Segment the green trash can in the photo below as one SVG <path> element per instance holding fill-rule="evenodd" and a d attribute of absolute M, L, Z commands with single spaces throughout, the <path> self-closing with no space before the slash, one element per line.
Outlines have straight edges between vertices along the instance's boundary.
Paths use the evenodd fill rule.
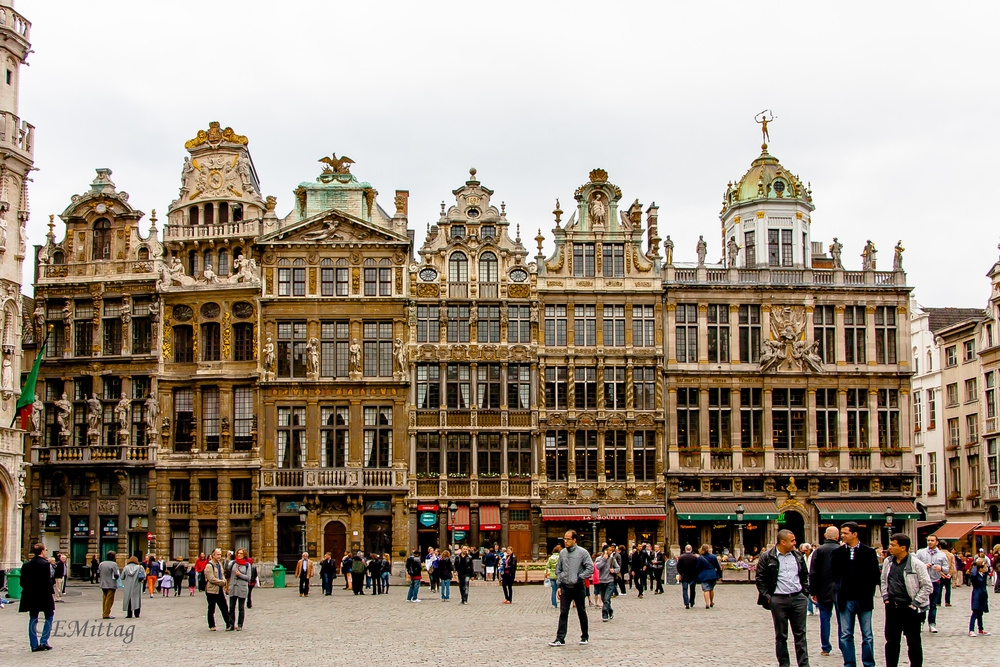
<path fill-rule="evenodd" d="M 7 597 L 11 599 L 20 599 L 22 594 L 22 588 L 20 583 L 21 569 L 15 568 L 8 571 L 6 575 L 7 579 L 7 584 L 8 590 Z"/>
<path fill-rule="evenodd" d="M 278 563 L 273 569 L 273 588 L 286 588 L 286 568 Z"/>

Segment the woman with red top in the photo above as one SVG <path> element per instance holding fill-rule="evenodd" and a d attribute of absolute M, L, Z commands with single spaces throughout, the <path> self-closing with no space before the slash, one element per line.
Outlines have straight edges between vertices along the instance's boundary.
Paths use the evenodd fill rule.
<path fill-rule="evenodd" d="M 198 574 L 196 574 L 198 582 L 198 589 L 201 593 L 205 590 L 206 582 L 204 574 L 204 571 L 209 561 L 204 552 L 201 552 L 194 564 L 194 571 Z"/>

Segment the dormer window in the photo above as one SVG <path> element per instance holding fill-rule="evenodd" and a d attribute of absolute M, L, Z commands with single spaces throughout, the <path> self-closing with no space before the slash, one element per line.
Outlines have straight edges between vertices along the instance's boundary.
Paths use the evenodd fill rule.
<path fill-rule="evenodd" d="M 466 230 L 465 226 L 461 225 L 452 225 L 450 231 L 450 238 L 453 239 L 465 238 L 466 234 Z"/>
<path fill-rule="evenodd" d="M 229 222 L 229 205 L 225 203 L 219 203 L 219 224 L 225 224 Z"/>
<path fill-rule="evenodd" d="M 475 208 L 469 208 L 466 213 L 467 217 L 471 220 L 477 219 L 480 215 L 479 209 Z"/>
<path fill-rule="evenodd" d="M 232 218 L 233 222 L 241 222 L 243 219 L 243 209 L 242 205 L 238 204 L 234 204 L 232 208 Z"/>
<path fill-rule="evenodd" d="M 92 245 L 92 260 L 106 260 L 111 258 L 111 240 L 110 221 L 105 218 L 101 218 L 94 222 Z"/>
<path fill-rule="evenodd" d="M 481 236 L 483 240 L 492 239 L 496 239 L 496 227 L 493 225 L 483 225 L 481 228 Z"/>
<path fill-rule="evenodd" d="M 783 181 L 777 179 L 773 184 L 773 189 L 775 193 L 776 193 L 778 197 L 782 197 L 785 189 L 785 185 Z"/>
<path fill-rule="evenodd" d="M 198 206 L 191 206 L 189 209 L 189 224 L 194 225 L 199 224 L 200 216 L 200 210 Z"/>

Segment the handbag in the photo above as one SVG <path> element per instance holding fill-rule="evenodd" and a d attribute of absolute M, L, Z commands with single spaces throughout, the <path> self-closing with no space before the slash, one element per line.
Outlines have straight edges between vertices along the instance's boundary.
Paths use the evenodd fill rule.
<path fill-rule="evenodd" d="M 120 576 L 116 578 L 116 586 L 119 590 L 124 588 L 124 583 L 121 577 Z"/>

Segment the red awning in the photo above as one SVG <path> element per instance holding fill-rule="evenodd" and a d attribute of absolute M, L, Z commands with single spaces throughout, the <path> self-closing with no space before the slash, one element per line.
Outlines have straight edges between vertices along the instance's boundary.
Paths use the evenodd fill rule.
<path fill-rule="evenodd" d="M 1000 525 L 991 525 L 987 526 L 981 526 L 975 529 L 974 533 L 978 535 L 983 535 L 1000 536 Z"/>
<path fill-rule="evenodd" d="M 447 526 L 449 530 L 462 530 L 466 531 L 470 530 L 470 509 L 468 504 L 457 505 L 457 510 L 453 513 L 449 511 L 449 518 L 455 521 Z"/>
<path fill-rule="evenodd" d="M 940 540 L 959 540 L 963 538 L 981 525 L 979 522 L 950 522 L 930 533 L 936 536 Z"/>
<path fill-rule="evenodd" d="M 666 520 L 665 510 L 663 506 L 607 505 L 600 508 L 598 516 L 599 520 Z"/>
<path fill-rule="evenodd" d="M 499 505 L 493 504 L 480 505 L 479 511 L 480 523 L 480 530 L 491 531 L 497 531 L 502 529 L 500 518 L 500 509 Z"/>
<path fill-rule="evenodd" d="M 417 504 L 417 510 L 423 512 L 423 511 L 436 512 L 439 510 L 439 506 L 436 504 Z"/>
<path fill-rule="evenodd" d="M 543 506 L 541 509 L 541 517 L 543 521 L 589 521 L 592 519 L 589 506 Z"/>

